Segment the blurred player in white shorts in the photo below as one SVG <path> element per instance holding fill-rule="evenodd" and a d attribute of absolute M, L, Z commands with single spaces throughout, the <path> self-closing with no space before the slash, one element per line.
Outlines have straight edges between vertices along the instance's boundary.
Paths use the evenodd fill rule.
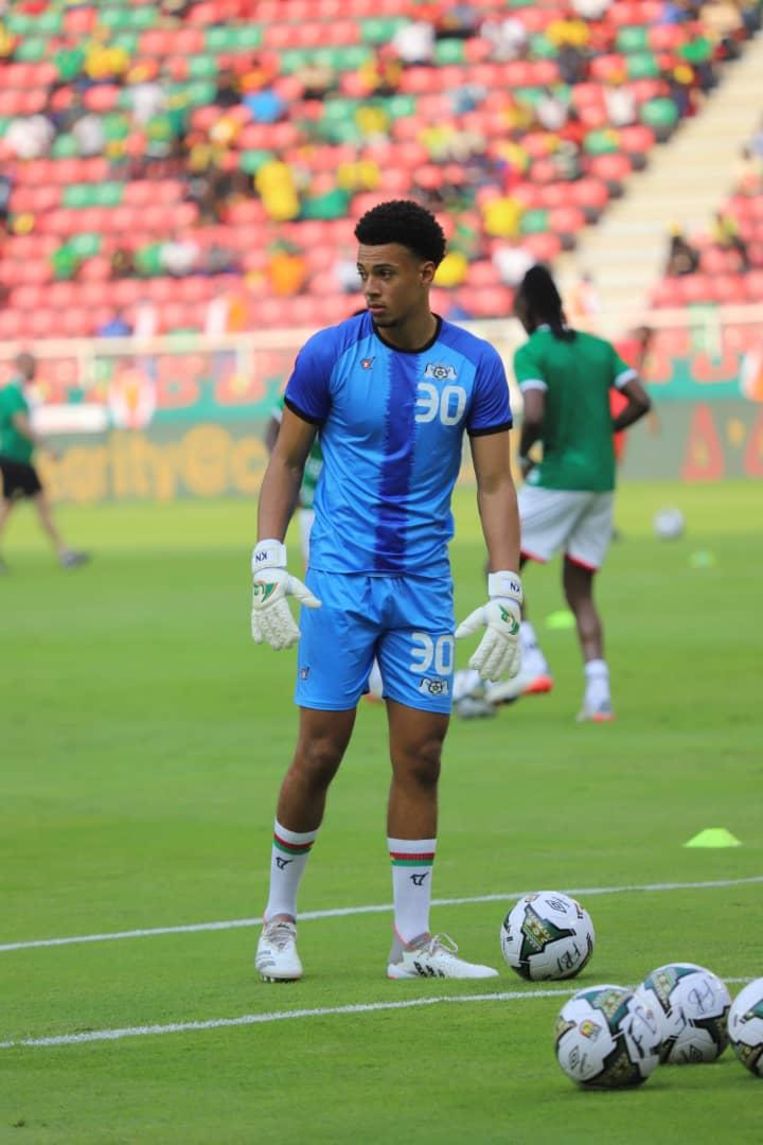
<path fill-rule="evenodd" d="M 649 411 L 650 401 L 637 376 L 608 341 L 567 327 L 560 296 L 550 273 L 539 265 L 528 270 L 515 296 L 515 312 L 530 337 L 515 353 L 514 368 L 525 404 L 518 459 L 526 482 L 517 495 L 521 522 L 521 561 L 547 562 L 560 551 L 563 555 L 563 589 L 574 616 L 584 664 L 584 695 L 579 719 L 605 722 L 613 718 L 608 666 L 605 659 L 602 622 L 593 599 L 593 579 L 603 563 L 612 537 L 615 478 L 614 434 L 633 424 Z M 485 697 L 492 703 L 508 702 L 524 695 L 550 692 L 554 679 L 525 612 L 521 628 L 522 670 L 515 679 L 488 686 Z M 613 417 L 609 400 L 613 388 L 625 399 L 619 413 Z M 542 458 L 535 463 L 529 452 L 540 445 Z"/>

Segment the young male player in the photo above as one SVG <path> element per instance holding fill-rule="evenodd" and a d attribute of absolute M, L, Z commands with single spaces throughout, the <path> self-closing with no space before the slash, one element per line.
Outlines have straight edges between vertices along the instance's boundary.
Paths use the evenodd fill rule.
<path fill-rule="evenodd" d="M 300 711 L 297 747 L 279 793 L 271 858 L 270 890 L 254 964 L 265 980 L 294 980 L 303 974 L 296 944 L 297 889 L 322 821 L 328 790 L 351 738 L 357 706 L 375 655 L 384 677 L 392 774 L 387 813 L 388 849 L 392 866 L 394 937 L 386 973 L 393 979 L 418 977 L 483 978 L 496 976 L 496 970 L 458 958 L 456 944 L 430 933 L 431 880 L 437 840 L 437 794 L 441 754 L 451 711 L 454 638 L 453 593 L 447 546 L 454 532 L 450 500 L 461 462 L 463 435 L 468 434 L 477 482 L 477 501 L 489 560 L 488 602 L 473 612 L 455 634 L 465 636 L 486 629 L 470 664 L 493 680 L 518 671 L 521 582 L 515 571 L 519 558 L 519 525 L 509 457 L 510 412 L 507 381 L 499 356 L 489 344 L 433 315 L 428 301 L 433 278 L 445 251 L 444 235 L 434 216 L 416 203 L 398 199 L 372 208 L 356 224 L 357 262 L 368 311 L 313 336 L 301 350 L 285 392 L 285 411 L 260 491 L 257 544 L 253 553 L 252 638 L 280 650 L 299 642 L 296 698 Z M 307 584 L 288 574 L 284 537 L 317 432 L 325 464 L 317 487 Z M 287 603 L 291 594 L 304 606 L 299 631 Z"/>
<path fill-rule="evenodd" d="M 64 542 L 53 518 L 52 508 L 33 463 L 34 451 L 45 443 L 31 426 L 30 407 L 24 390 L 35 379 L 37 368 L 36 358 L 30 353 L 19 353 L 15 361 L 17 374 L 0 392 L 0 473 L 2 477 L 2 500 L 0 504 L 0 537 L 16 504 L 24 498 L 30 499 L 36 509 L 41 526 L 54 546 L 60 564 L 67 569 L 78 566 L 89 560 L 87 554 L 71 550 Z M 0 572 L 6 568 L 0 557 Z"/>
<path fill-rule="evenodd" d="M 604 657 L 603 625 L 593 598 L 594 577 L 604 560 L 612 536 L 615 471 L 614 435 L 635 423 L 648 412 L 651 402 L 634 369 L 626 365 L 609 341 L 567 327 L 559 293 L 547 268 L 538 265 L 528 270 L 515 296 L 515 311 L 530 338 L 515 352 L 514 369 L 525 402 L 519 450 L 521 468 L 527 480 L 518 494 L 522 533 L 522 566 L 527 560 L 548 561 L 557 551 L 563 551 L 563 588 L 575 621 L 584 663 L 584 699 L 578 719 L 605 722 L 613 718 L 608 666 Z M 488 687 L 485 694 L 494 702 L 508 701 L 520 695 L 548 691 L 553 679 L 531 623 L 525 619 L 521 628 L 522 672 L 513 680 Z M 613 419 L 610 407 L 610 390 L 613 386 L 625 397 L 624 405 Z M 536 464 L 529 457 L 536 443 L 542 444 L 542 460 Z"/>

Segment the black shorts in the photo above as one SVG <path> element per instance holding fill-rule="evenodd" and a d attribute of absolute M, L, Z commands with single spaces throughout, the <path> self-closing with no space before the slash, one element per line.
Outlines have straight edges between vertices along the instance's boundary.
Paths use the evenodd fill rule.
<path fill-rule="evenodd" d="M 0 474 L 2 474 L 3 496 L 4 500 L 12 500 L 25 497 L 33 497 L 43 490 L 36 468 L 31 464 L 17 461 L 4 457 L 0 457 Z"/>

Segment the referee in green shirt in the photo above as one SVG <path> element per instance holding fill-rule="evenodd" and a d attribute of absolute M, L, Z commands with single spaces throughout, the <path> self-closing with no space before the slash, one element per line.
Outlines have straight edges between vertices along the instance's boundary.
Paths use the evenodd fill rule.
<path fill-rule="evenodd" d="M 59 562 L 65 568 L 77 567 L 88 560 L 87 554 L 72 550 L 66 546 L 53 519 L 51 504 L 44 490 L 38 473 L 33 463 L 34 451 L 44 443 L 31 426 L 30 408 L 25 391 L 36 375 L 37 365 L 35 357 L 27 352 L 18 355 L 15 361 L 16 374 L 8 384 L 0 390 L 0 474 L 2 478 L 2 500 L 0 504 L 0 540 L 13 508 L 21 499 L 29 499 L 36 508 L 41 526 L 55 547 Z M 5 563 L 0 556 L 0 571 L 6 571 Z"/>
<path fill-rule="evenodd" d="M 567 326 L 559 292 L 547 268 L 537 265 L 527 272 L 515 295 L 515 312 L 530 337 L 515 353 L 514 366 L 524 405 L 519 454 L 525 483 L 519 493 L 522 565 L 529 560 L 548 562 L 558 551 L 563 553 L 563 588 L 575 620 L 584 663 L 584 699 L 578 719 L 605 723 L 613 718 L 608 668 L 604 655 L 603 626 L 593 598 L 594 577 L 604 560 L 612 536 L 615 475 L 614 434 L 632 425 L 649 411 L 650 400 L 635 371 L 627 365 L 608 341 Z M 486 693 L 492 702 L 510 701 L 521 695 L 550 691 L 554 681 L 530 623 L 525 619 L 522 624 L 522 670 L 515 680 L 497 683 Z M 610 409 L 610 391 L 614 386 L 627 401 L 614 419 Z M 530 459 L 530 450 L 540 445 L 542 458 L 536 462 Z"/>

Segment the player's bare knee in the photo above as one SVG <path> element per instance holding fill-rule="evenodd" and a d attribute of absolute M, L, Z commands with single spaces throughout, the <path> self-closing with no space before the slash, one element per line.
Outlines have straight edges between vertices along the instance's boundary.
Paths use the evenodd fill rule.
<path fill-rule="evenodd" d="M 344 744 L 338 742 L 331 737 L 326 736 L 303 742 L 299 745 L 292 764 L 291 770 L 310 782 L 321 784 L 327 784 L 334 776 L 341 762 L 344 751 Z"/>

